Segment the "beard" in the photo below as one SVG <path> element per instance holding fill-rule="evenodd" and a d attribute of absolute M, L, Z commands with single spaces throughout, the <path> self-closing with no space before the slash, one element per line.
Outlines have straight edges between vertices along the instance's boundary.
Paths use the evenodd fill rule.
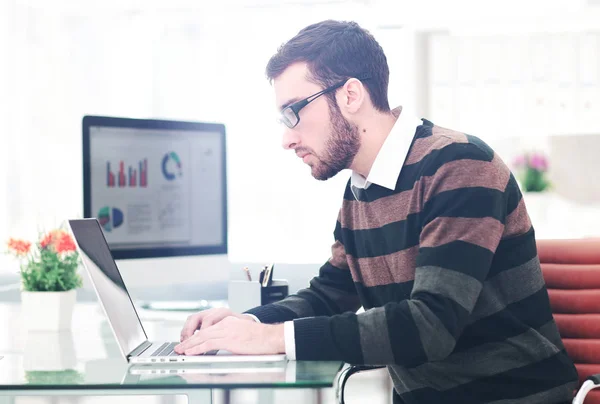
<path fill-rule="evenodd" d="M 337 104 L 328 100 L 329 107 L 331 118 L 331 134 L 325 145 L 325 150 L 322 155 L 316 156 L 317 162 L 310 164 L 312 174 L 315 179 L 323 181 L 333 177 L 344 169 L 349 168 L 357 153 L 361 144 L 358 127 L 344 118 Z"/>

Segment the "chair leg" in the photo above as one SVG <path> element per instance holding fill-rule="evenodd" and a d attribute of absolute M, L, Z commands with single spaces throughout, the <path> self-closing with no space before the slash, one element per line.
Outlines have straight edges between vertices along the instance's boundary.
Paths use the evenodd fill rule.
<path fill-rule="evenodd" d="M 600 374 L 596 374 L 589 377 L 587 379 L 582 385 L 579 390 L 575 398 L 573 399 L 572 404 L 583 404 L 586 396 L 588 392 L 595 388 L 600 387 Z"/>

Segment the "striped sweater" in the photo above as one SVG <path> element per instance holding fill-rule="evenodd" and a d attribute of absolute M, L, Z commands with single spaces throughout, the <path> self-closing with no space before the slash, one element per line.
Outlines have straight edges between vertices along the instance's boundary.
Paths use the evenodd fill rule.
<path fill-rule="evenodd" d="M 418 127 L 394 191 L 373 184 L 367 189 L 352 188 L 349 180 L 334 233 L 333 254 L 307 288 L 279 302 L 250 310 L 261 322 L 272 323 L 294 320 L 297 360 L 341 360 L 352 364 L 387 365 L 397 394 L 406 404 L 421 403 L 560 403 L 569 401 L 577 384 L 577 372 L 565 351 L 553 318 L 537 255 L 534 232 L 518 186 L 510 171 L 492 149 L 478 138 L 436 126 L 424 119 L 424 124 Z M 356 314 L 361 305 L 366 312 Z"/>

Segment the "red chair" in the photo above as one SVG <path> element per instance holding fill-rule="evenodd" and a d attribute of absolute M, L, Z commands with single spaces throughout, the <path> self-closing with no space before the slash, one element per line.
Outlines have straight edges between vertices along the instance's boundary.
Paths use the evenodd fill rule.
<path fill-rule="evenodd" d="M 581 388 L 573 403 L 600 404 L 600 390 L 588 391 L 600 384 L 600 304 L 600 239 L 574 239 L 572 240 L 537 240 L 537 246 L 543 274 L 548 290 L 552 310 L 567 352 L 574 362 L 578 372 Z M 585 381 L 591 377 L 590 381 Z"/>

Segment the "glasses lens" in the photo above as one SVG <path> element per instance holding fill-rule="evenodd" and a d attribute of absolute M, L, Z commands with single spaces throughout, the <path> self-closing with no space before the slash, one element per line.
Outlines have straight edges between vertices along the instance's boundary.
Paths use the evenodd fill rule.
<path fill-rule="evenodd" d="M 298 118 L 294 111 L 293 111 L 291 107 L 286 107 L 281 113 L 281 120 L 284 124 L 290 128 L 293 128 L 298 122 Z"/>

